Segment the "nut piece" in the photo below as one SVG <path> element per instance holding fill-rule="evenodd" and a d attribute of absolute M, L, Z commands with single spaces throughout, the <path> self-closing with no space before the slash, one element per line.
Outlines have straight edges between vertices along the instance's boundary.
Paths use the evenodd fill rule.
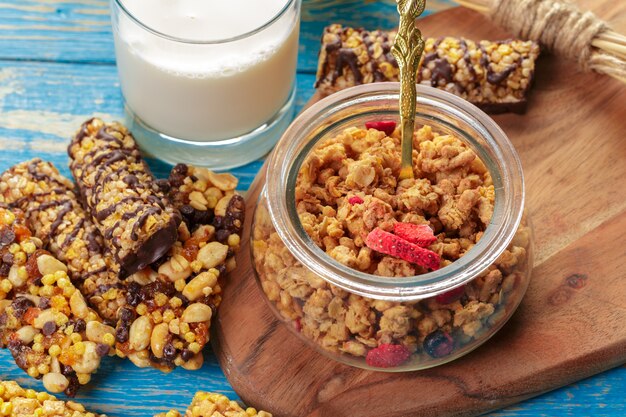
<path fill-rule="evenodd" d="M 85 319 L 89 313 L 89 309 L 80 291 L 74 291 L 69 301 L 72 314 L 73 314 L 80 318 Z"/>
<path fill-rule="evenodd" d="M 206 294 L 204 293 L 205 289 L 210 289 L 216 285 L 217 281 L 217 276 L 211 272 L 203 272 L 199 274 L 188 283 L 183 290 L 182 294 L 191 301 L 195 300 Z"/>
<path fill-rule="evenodd" d="M 97 345 L 91 341 L 86 341 L 82 343 L 85 345 L 85 350 L 82 356 L 72 366 L 74 370 L 78 373 L 90 374 L 96 370 L 100 364 L 101 358 L 98 354 L 96 349 Z"/>
<path fill-rule="evenodd" d="M 150 345 L 150 341 L 152 330 L 152 324 L 147 316 L 141 316 L 134 321 L 130 328 L 129 337 L 129 348 L 136 351 L 140 351 L 146 348 Z"/>
<path fill-rule="evenodd" d="M 153 354 L 159 359 L 163 357 L 163 350 L 165 345 L 167 341 L 167 337 L 169 330 L 169 325 L 166 323 L 160 323 L 154 327 L 151 337 L 150 343 Z"/>
<path fill-rule="evenodd" d="M 86 335 L 89 340 L 96 343 L 107 344 L 105 340 L 105 335 L 109 334 L 113 336 L 115 333 L 115 329 L 112 327 L 102 323 L 94 321 L 89 321 L 86 326 Z"/>
<path fill-rule="evenodd" d="M 43 329 L 44 325 L 48 322 L 55 322 L 54 310 L 50 309 L 46 309 L 46 310 L 41 311 L 37 317 L 33 320 L 33 326 L 38 329 Z M 62 313 L 57 313 L 60 314 Z"/>
<path fill-rule="evenodd" d="M 238 181 L 236 177 L 231 174 L 227 173 L 223 173 L 219 174 L 209 170 L 207 170 L 207 176 L 210 182 L 216 187 L 223 191 L 230 191 L 235 189 Z"/>
<path fill-rule="evenodd" d="M 69 385 L 69 381 L 63 374 L 55 372 L 51 372 L 44 375 L 42 381 L 43 379 L 43 384 L 46 390 L 53 393 L 60 393 L 64 391 Z"/>
<path fill-rule="evenodd" d="M 39 331 L 32 326 L 24 326 L 17 331 L 16 334 L 19 340 L 25 344 L 30 344 L 34 339 L 35 335 L 39 333 Z"/>
<path fill-rule="evenodd" d="M 183 313 L 181 320 L 186 323 L 206 322 L 210 321 L 212 315 L 212 311 L 211 307 L 201 303 L 195 303 L 188 306 Z"/>
<path fill-rule="evenodd" d="M 218 242 L 209 242 L 199 250 L 197 257 L 198 260 L 202 262 L 204 268 L 208 269 L 213 268 L 224 262 L 227 256 L 228 250 L 228 246 L 222 244 Z"/>
<path fill-rule="evenodd" d="M 68 272 L 67 266 L 55 258 L 49 255 L 45 254 L 37 257 L 37 265 L 39 270 L 42 275 L 53 274 L 58 271 Z"/>

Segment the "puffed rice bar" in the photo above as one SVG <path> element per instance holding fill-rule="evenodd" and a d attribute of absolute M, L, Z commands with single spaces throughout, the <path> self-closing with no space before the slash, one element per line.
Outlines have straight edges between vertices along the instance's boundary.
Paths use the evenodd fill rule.
<path fill-rule="evenodd" d="M 100 316 L 111 325 L 115 325 L 118 309 L 125 304 L 125 296 L 121 282 L 116 271 L 117 263 L 107 256 L 103 256 L 103 243 L 102 238 L 90 217 L 84 210 L 74 192 L 74 184 L 60 174 L 55 166 L 38 158 L 15 165 L 0 176 L 0 198 L 4 203 L 22 210 L 26 213 L 28 224 L 35 234 L 56 257 L 67 264 L 72 281 L 77 285 L 91 306 L 96 309 Z"/>
<path fill-rule="evenodd" d="M 42 248 L 41 240 L 33 236 L 25 225 L 22 213 L 0 208 L 0 347 L 8 347 L 17 365 L 34 378 L 42 378 L 45 388 L 52 392 L 63 392 L 72 397 L 80 385 L 87 384 L 100 365 L 101 357 L 106 356 L 114 342 L 113 328 L 102 323 L 98 315 L 88 307 L 82 295 L 72 284 L 67 274 L 68 267 Z"/>
<path fill-rule="evenodd" d="M 476 42 L 461 38 L 444 37 L 438 39 L 426 38 L 424 57 L 418 70 L 418 81 L 460 96 L 490 113 L 516 112 L 524 113 L 527 103 L 527 96 L 533 80 L 536 60 L 540 51 L 538 44 L 531 41 L 513 40 Z M 316 86 L 322 93 L 327 94 L 358 84 L 382 81 L 398 81 L 399 71 L 396 61 L 391 51 L 397 31 L 370 31 L 333 24 L 324 29 L 319 57 Z"/>
<path fill-rule="evenodd" d="M 120 277 L 124 278 L 146 267 L 167 253 L 176 241 L 180 215 L 160 191 L 154 178 L 142 158 L 136 143 L 129 131 L 119 123 L 105 123 L 96 117 L 84 123 L 72 140 L 68 149 L 71 160 L 70 167 L 86 206 L 91 213 L 92 218 L 104 238 L 104 242 L 120 266 Z"/>
<path fill-rule="evenodd" d="M 235 401 L 233 401 L 221 394 L 204 392 L 197 392 L 194 397 L 191 404 L 184 415 L 175 410 L 171 410 L 166 413 L 161 413 L 154 416 L 157 417 L 222 417 L 226 416 L 231 417 L 272 417 L 272 414 L 265 411 L 258 411 L 254 408 L 250 407 L 244 409 Z"/>
<path fill-rule="evenodd" d="M 78 417 L 106 417 L 106 415 L 95 414 L 87 411 L 82 405 L 72 401 L 60 401 L 55 397 L 44 392 L 37 392 L 31 389 L 24 389 L 13 381 L 0 381 L 0 416 L 5 417 Z"/>

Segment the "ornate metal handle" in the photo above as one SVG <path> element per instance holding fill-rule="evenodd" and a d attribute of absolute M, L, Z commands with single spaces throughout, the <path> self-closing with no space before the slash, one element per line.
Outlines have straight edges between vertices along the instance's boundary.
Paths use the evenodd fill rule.
<path fill-rule="evenodd" d="M 402 140 L 401 145 L 402 157 L 400 179 L 413 178 L 412 157 L 414 123 L 416 107 L 416 73 L 424 48 L 424 41 L 415 24 L 415 19 L 425 10 L 425 0 L 396 0 L 400 19 L 399 30 L 392 48 L 392 52 L 398 63 L 400 75 L 401 88 L 400 93 L 400 115 Z"/>

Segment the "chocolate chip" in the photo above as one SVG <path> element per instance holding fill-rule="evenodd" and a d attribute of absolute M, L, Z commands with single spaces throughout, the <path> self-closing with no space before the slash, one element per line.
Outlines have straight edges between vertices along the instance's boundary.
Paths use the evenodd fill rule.
<path fill-rule="evenodd" d="M 34 307 L 34 303 L 30 300 L 26 298 L 22 297 L 18 297 L 13 301 L 11 305 L 14 311 L 14 316 L 19 319 L 20 319 L 29 307 Z"/>
<path fill-rule="evenodd" d="M 78 332 L 78 333 L 82 332 L 86 330 L 86 322 L 82 319 L 77 319 L 75 323 L 74 324 L 74 332 Z"/>
<path fill-rule="evenodd" d="M 0 276 L 5 277 L 7 277 L 10 271 L 11 267 L 11 265 L 6 263 L 4 263 L 0 265 Z"/>
<path fill-rule="evenodd" d="M 163 357 L 169 360 L 174 360 L 177 354 L 177 350 L 176 349 L 171 342 L 169 342 L 164 346 L 163 351 Z"/>
<path fill-rule="evenodd" d="M 14 261 L 14 256 L 12 253 L 8 252 L 7 252 L 3 254 L 2 258 L 2 262 L 12 265 Z"/>
<path fill-rule="evenodd" d="M 45 336 L 49 336 L 53 334 L 56 330 L 57 328 L 56 323 L 52 321 L 48 321 L 43 325 L 42 332 Z"/>
<path fill-rule="evenodd" d="M 116 338 L 117 342 L 122 343 L 124 343 L 128 341 L 129 337 L 129 328 L 128 324 L 124 322 L 120 324 L 116 331 Z"/>
<path fill-rule="evenodd" d="M 1 230 L 0 231 L 0 245 L 2 246 L 6 246 L 14 242 L 15 238 L 15 234 L 13 230 L 5 227 Z"/>
<path fill-rule="evenodd" d="M 96 346 L 96 353 L 101 357 L 107 356 L 110 350 L 110 346 L 105 344 L 99 343 Z"/>
<path fill-rule="evenodd" d="M 218 229 L 215 234 L 217 241 L 221 242 L 222 243 L 226 242 L 228 238 L 231 234 L 227 229 Z"/>
<path fill-rule="evenodd" d="M 186 362 L 192 359 L 195 355 L 191 350 L 187 349 L 183 349 L 183 350 L 181 353 L 181 358 Z"/>
<path fill-rule="evenodd" d="M 126 307 L 120 309 L 120 311 L 119 316 L 121 321 L 125 322 L 129 322 L 133 320 L 135 315 L 133 311 L 130 309 Z"/>
<path fill-rule="evenodd" d="M 38 307 L 43 310 L 50 308 L 50 301 L 49 299 L 45 297 L 41 297 L 39 303 Z"/>

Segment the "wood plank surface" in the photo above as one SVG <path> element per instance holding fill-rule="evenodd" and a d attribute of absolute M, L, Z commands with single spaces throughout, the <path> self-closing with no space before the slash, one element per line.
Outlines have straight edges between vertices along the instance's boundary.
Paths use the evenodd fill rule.
<path fill-rule="evenodd" d="M 100 114 L 109 118 L 122 118 L 123 109 L 115 67 L 107 0 L 0 0 L 0 171 L 15 163 L 37 156 L 53 161 L 68 175 L 65 148 L 70 136 L 82 120 L 94 114 Z M 128 417 L 150 416 L 171 407 L 184 409 L 197 389 L 218 391 L 236 398 L 236 394 L 229 384 L 211 352 L 206 352 L 206 363 L 201 370 L 194 372 L 179 370 L 167 375 L 151 369 L 139 369 L 127 361 L 107 357 L 90 388 L 80 393 L 77 399 L 96 411 L 105 412 L 111 416 Z M 321 30 L 327 24 L 337 22 L 356 26 L 389 28 L 395 25 L 396 17 L 394 0 L 304 0 L 298 80 L 298 105 L 302 106 L 313 93 L 312 85 Z M 581 416 L 612 417 L 625 415 L 626 368 L 620 367 L 553 392 L 489 414 L 493 417 L 552 416 Z M 8 351 L 0 351 L 0 379 L 13 379 L 28 387 L 41 390 L 41 383 L 25 376 L 15 365 Z M 263 162 L 259 161 L 234 171 L 240 179 L 242 188 L 246 190 Z M 598 5 L 602 16 L 612 19 L 615 27 L 625 28 L 626 21 L 603 4 Z M 437 12 L 453 3 L 449 0 L 427 0 L 428 12 Z M 149 162 L 157 176 L 164 176 L 170 167 L 155 160 Z M 596 7 L 591 0 L 586 4 Z"/>
<path fill-rule="evenodd" d="M 517 148 L 525 168 L 528 198 L 527 209 L 535 227 L 536 261 L 530 288 L 519 310 L 503 330 L 478 350 L 455 362 L 425 371 L 397 374 L 366 371 L 339 364 L 309 349 L 272 315 L 255 281 L 249 256 L 244 249 L 238 259 L 239 272 L 226 290 L 217 323 L 219 348 L 216 352 L 230 382 L 243 399 L 262 407 L 271 407 L 279 417 L 376 415 L 382 417 L 421 416 L 471 416 L 511 404 L 626 362 L 626 286 L 626 246 L 619 243 L 626 226 L 626 192 L 624 187 L 626 148 L 621 140 L 626 124 L 626 88 L 620 83 L 597 74 L 580 74 L 567 62 L 548 55 L 539 65 L 527 115 L 502 115 L 495 118 Z M 507 34 L 496 28 L 481 15 L 461 9 L 453 9 L 424 19 L 420 28 L 426 36 L 462 35 L 475 39 L 506 39 Z M 264 180 L 260 176 L 251 188 L 248 206 L 251 211 Z M 611 3 L 620 16 L 626 14 L 626 6 Z M 276 380 L 267 375 L 281 375 Z"/>

